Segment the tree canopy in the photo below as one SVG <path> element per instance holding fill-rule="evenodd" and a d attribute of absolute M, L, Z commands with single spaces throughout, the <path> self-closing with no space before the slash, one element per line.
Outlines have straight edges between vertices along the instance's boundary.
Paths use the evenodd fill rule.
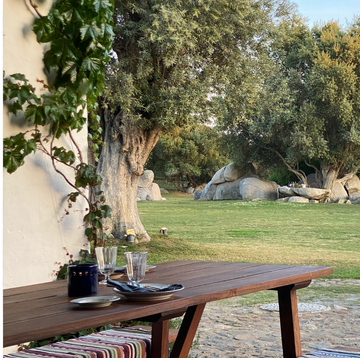
<path fill-rule="evenodd" d="M 318 174 L 323 183 L 323 187 L 331 189 L 335 181 L 346 175 L 356 173 L 360 166 L 360 20 L 345 30 L 335 22 L 315 26 L 311 31 L 297 16 L 290 21 L 285 21 L 279 24 L 277 31 L 279 36 L 271 45 L 269 53 L 273 61 L 271 71 L 267 72 L 259 100 L 253 113 L 247 114 L 247 121 L 236 122 L 228 115 L 225 125 L 235 143 L 233 149 L 237 151 L 238 161 L 252 160 L 273 165 L 280 160 L 285 165 L 306 183 L 305 173 L 295 167 L 302 161 Z"/>
<path fill-rule="evenodd" d="M 150 169 L 152 169 L 157 177 L 163 177 L 173 181 L 177 188 L 183 190 L 191 186 L 195 188 L 197 186 L 209 182 L 216 171 L 230 162 L 229 158 L 226 153 L 221 150 L 221 134 L 216 128 L 203 125 L 195 125 L 191 126 L 176 127 L 173 131 L 167 133 L 162 136 L 152 152 L 146 165 Z"/>

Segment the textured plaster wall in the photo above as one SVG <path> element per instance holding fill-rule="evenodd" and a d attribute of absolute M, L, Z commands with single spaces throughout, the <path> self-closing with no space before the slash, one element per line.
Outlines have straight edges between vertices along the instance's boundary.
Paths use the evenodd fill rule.
<path fill-rule="evenodd" d="M 72 208 L 69 215 L 65 217 L 63 221 L 58 222 L 64 213 L 66 195 L 71 191 L 71 187 L 53 169 L 51 163 L 45 155 L 40 152 L 27 157 L 25 165 L 10 175 L 3 169 L 3 280 L 4 288 L 8 288 L 45 282 L 55 280 L 52 271 L 59 268 L 54 262 L 67 262 L 68 258 L 63 247 L 67 248 L 69 252 L 75 255 L 87 244 L 83 233 L 82 222 L 84 202 Z M 43 71 L 43 60 L 44 46 L 37 43 L 35 34 L 30 29 L 35 18 L 33 10 L 28 5 L 28 0 L 3 0 L 3 66 L 6 74 L 19 73 L 24 73 L 39 94 L 42 86 L 36 82 L 37 78 L 46 80 L 46 76 Z M 26 131 L 27 127 L 20 124 L 19 120 L 10 114 L 4 105 L 3 112 L 3 133 L 4 137 L 12 135 L 22 131 Z M 81 132 L 74 134 L 86 159 L 87 133 L 85 129 Z M 46 14 L 52 3 L 52 0 L 45 0 L 39 7 L 40 13 Z M 70 140 L 66 139 L 56 145 L 74 149 Z M 71 171 L 66 172 L 71 175 Z"/>

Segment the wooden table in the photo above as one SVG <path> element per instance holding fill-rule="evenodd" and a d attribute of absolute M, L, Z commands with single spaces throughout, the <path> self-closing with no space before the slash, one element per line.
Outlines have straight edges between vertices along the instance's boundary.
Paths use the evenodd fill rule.
<path fill-rule="evenodd" d="M 37 340 L 80 330 L 133 319 L 141 319 L 152 322 L 152 358 L 168 358 L 168 337 L 169 319 L 185 314 L 178 336 L 171 353 L 171 358 L 183 358 L 187 357 L 206 303 L 218 300 L 265 290 L 274 289 L 278 291 L 283 352 L 284 358 L 294 358 L 301 355 L 301 349 L 296 290 L 308 286 L 312 279 L 332 274 L 332 267 L 296 266 L 244 263 L 180 261 L 159 264 L 152 272 L 147 273 L 144 282 L 161 283 L 180 283 L 186 288 L 167 300 L 150 302 L 132 302 L 122 299 L 105 308 L 84 309 L 68 302 L 73 298 L 67 297 L 67 281 L 59 281 L 4 290 L 4 347 L 33 340 Z M 113 288 L 99 286 L 98 295 L 114 294 Z"/>

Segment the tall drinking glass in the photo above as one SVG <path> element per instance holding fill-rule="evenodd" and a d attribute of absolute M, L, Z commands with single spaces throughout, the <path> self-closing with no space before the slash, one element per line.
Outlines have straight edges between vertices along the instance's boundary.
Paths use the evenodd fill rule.
<path fill-rule="evenodd" d="M 99 272 L 105 276 L 105 279 L 98 283 L 101 284 L 107 284 L 107 280 L 110 275 L 114 272 L 116 264 L 117 252 L 117 247 L 97 247 L 96 249 L 95 247 L 97 261 L 99 270 Z"/>
<path fill-rule="evenodd" d="M 134 283 L 138 283 L 143 280 L 145 276 L 147 257 L 147 252 L 125 252 L 125 259 L 126 263 L 127 275 L 130 281 Z"/>

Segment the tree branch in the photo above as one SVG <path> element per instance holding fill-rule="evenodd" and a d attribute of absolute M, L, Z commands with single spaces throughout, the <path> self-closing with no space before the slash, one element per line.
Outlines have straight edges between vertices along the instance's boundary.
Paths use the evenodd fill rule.
<path fill-rule="evenodd" d="M 354 176 L 354 173 L 349 173 L 343 176 L 343 177 L 336 180 L 336 182 L 338 182 L 342 184 L 343 186 L 343 184 Z"/>
<path fill-rule="evenodd" d="M 33 3 L 33 0 L 29 0 L 29 2 L 31 6 L 39 17 L 42 18 L 43 16 L 41 15 L 37 9 L 38 7 L 37 5 Z"/>
<path fill-rule="evenodd" d="M 283 156 L 277 151 L 276 150 L 269 147 L 263 146 L 263 148 L 268 150 L 274 153 L 280 157 L 280 158 L 288 169 L 290 171 L 296 175 L 306 186 L 307 184 L 307 180 L 306 176 L 301 173 L 301 171 L 298 171 L 294 169 L 288 164 Z"/>
<path fill-rule="evenodd" d="M 80 149 L 78 145 L 74 139 L 71 132 L 70 128 L 69 127 L 69 132 L 68 132 L 70 137 L 78 152 L 78 157 L 81 163 L 82 161 L 83 163 L 82 155 Z"/>
<path fill-rule="evenodd" d="M 89 206 L 89 210 L 91 205 L 89 200 L 75 185 L 71 183 L 64 173 L 61 172 L 56 166 L 55 162 L 55 158 L 52 154 L 53 150 L 53 144 L 55 137 L 57 131 L 59 127 L 59 121 L 57 124 L 56 130 L 55 130 L 50 143 L 50 154 L 48 151 L 48 155 L 50 156 L 54 170 L 63 177 L 66 182 L 74 189 L 79 192 L 81 196 L 85 199 Z"/>
<path fill-rule="evenodd" d="M 322 183 L 323 179 L 322 178 L 322 174 L 320 170 L 314 165 L 311 164 L 306 161 L 308 160 L 306 160 L 304 161 L 306 165 L 314 169 L 315 171 L 315 179 L 317 183 L 320 186 L 318 187 L 322 187 Z"/>

